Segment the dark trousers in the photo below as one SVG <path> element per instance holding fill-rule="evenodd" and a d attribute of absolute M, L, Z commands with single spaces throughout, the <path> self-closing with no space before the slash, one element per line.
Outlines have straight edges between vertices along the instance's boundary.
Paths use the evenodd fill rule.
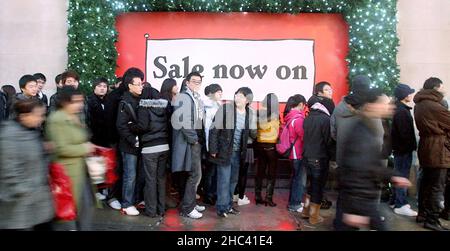
<path fill-rule="evenodd" d="M 423 167 L 423 175 L 420 188 L 421 192 L 421 199 L 418 203 L 424 203 L 422 207 L 424 211 L 427 223 L 436 224 L 439 220 L 440 209 L 439 205 L 441 196 L 445 189 L 445 187 L 448 177 L 447 178 L 448 169 L 442 168 L 437 168 Z"/>
<path fill-rule="evenodd" d="M 304 162 L 307 168 L 307 173 L 310 181 L 308 189 L 308 194 L 311 196 L 310 203 L 321 204 L 324 188 L 328 177 L 329 167 L 329 159 L 306 159 L 305 157 Z"/>
<path fill-rule="evenodd" d="M 186 215 L 193 211 L 196 205 L 196 192 L 197 186 L 200 181 L 201 177 L 201 144 L 196 144 L 191 146 L 192 158 L 192 170 L 187 174 L 188 176 L 185 185 L 184 194 L 181 205 L 181 213 Z"/>
<path fill-rule="evenodd" d="M 258 160 L 257 170 L 255 180 L 255 195 L 256 199 L 261 199 L 262 187 L 264 178 L 267 178 L 266 199 L 271 200 L 273 196 L 275 185 L 277 170 L 277 164 L 278 158 L 277 153 L 275 149 L 275 144 L 256 144 L 255 150 Z"/>
<path fill-rule="evenodd" d="M 144 165 L 145 181 L 144 195 L 145 203 L 145 213 L 150 216 L 156 216 L 156 214 L 163 215 L 165 212 L 166 176 L 166 168 L 167 160 L 169 156 L 169 151 L 163 151 L 165 152 L 142 154 L 143 164 Z"/>
<path fill-rule="evenodd" d="M 447 211 L 445 212 L 450 213 L 450 169 L 447 169 L 447 174 L 446 185 L 444 195 L 444 207 L 445 205 L 444 211 Z"/>
<path fill-rule="evenodd" d="M 379 198 L 371 199 L 363 198 L 359 198 L 351 196 L 347 196 L 344 191 L 341 195 L 341 200 L 342 218 L 344 214 L 352 214 L 361 216 L 365 216 L 370 218 L 369 226 L 370 230 L 374 230 L 383 231 L 387 230 L 382 220 L 381 221 L 381 216 L 379 210 Z M 344 224 L 340 226 L 344 228 L 337 230 L 354 231 L 359 228 L 348 226 Z"/>

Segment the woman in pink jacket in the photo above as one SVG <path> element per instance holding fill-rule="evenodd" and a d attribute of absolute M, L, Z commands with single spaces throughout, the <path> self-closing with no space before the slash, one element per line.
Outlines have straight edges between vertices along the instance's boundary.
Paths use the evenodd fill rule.
<path fill-rule="evenodd" d="M 293 173 L 289 198 L 288 210 L 294 212 L 302 212 L 303 208 L 302 202 L 303 194 L 306 183 L 306 170 L 302 163 L 303 141 L 303 123 L 305 118 L 304 109 L 306 106 L 306 101 L 305 97 L 299 94 L 290 97 L 287 102 L 284 113 L 285 126 L 289 131 L 289 142 L 293 143 L 295 142 L 294 146 L 290 154 L 290 158 L 292 165 Z"/>

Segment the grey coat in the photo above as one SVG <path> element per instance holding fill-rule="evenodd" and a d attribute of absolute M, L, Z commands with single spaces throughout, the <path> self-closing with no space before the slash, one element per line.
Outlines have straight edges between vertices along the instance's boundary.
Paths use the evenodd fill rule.
<path fill-rule="evenodd" d="M 22 229 L 31 228 L 36 225 L 50 221 L 54 216 L 54 210 L 53 201 L 48 180 L 48 169 L 44 157 L 41 139 L 38 131 L 25 128 L 15 121 L 11 120 L 5 122 L 1 127 L 0 136 L 0 229 Z"/>
<path fill-rule="evenodd" d="M 198 133 L 202 131 L 202 123 L 197 120 L 198 116 L 193 99 L 188 93 L 180 93 L 173 103 L 174 109 L 171 120 L 173 128 L 172 141 L 172 172 L 188 171 L 192 171 L 192 153 L 191 149 L 194 144 L 202 143 Z"/>

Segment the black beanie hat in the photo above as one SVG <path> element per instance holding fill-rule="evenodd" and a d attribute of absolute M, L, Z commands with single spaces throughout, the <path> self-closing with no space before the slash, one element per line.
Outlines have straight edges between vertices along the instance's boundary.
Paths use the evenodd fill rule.
<path fill-rule="evenodd" d="M 401 83 L 395 88 L 394 92 L 394 96 L 400 101 L 407 97 L 409 95 L 415 92 L 415 90 L 411 88 L 407 85 L 405 84 L 401 84 Z"/>

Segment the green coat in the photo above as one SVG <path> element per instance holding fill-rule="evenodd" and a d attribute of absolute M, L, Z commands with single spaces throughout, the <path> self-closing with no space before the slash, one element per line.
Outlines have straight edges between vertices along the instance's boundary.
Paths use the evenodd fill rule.
<path fill-rule="evenodd" d="M 46 134 L 49 140 L 55 144 L 54 154 L 52 161 L 62 164 L 64 167 L 67 175 L 71 178 L 72 184 L 72 190 L 78 208 L 80 208 L 83 188 L 86 183 L 87 176 L 87 172 L 85 164 L 85 158 L 89 152 L 86 144 L 88 141 L 88 135 L 87 131 L 83 126 L 72 121 L 67 113 L 62 110 L 58 110 L 50 115 L 46 123 Z"/>

